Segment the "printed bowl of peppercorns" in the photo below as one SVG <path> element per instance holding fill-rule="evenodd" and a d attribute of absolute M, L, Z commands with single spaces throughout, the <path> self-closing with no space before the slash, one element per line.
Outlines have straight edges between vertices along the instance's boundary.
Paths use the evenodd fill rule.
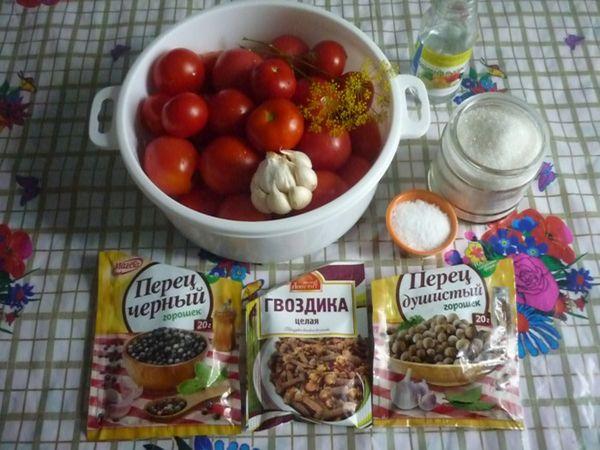
<path fill-rule="evenodd" d="M 207 339 L 197 332 L 175 328 L 162 327 L 151 331 L 135 335 L 125 343 L 123 354 L 123 364 L 131 378 L 139 385 L 146 389 L 163 391 L 175 388 L 180 382 L 194 377 L 194 365 L 205 357 L 208 347 Z"/>
<path fill-rule="evenodd" d="M 458 386 L 468 384 L 485 375 L 506 361 L 507 349 L 506 329 L 500 326 L 494 328 L 477 326 L 453 313 L 447 315 L 436 315 L 426 320 L 415 320 L 393 330 L 388 330 L 388 341 L 390 358 L 389 367 L 397 373 L 406 373 L 410 368 L 412 378 L 426 380 L 429 384 L 441 386 Z"/>

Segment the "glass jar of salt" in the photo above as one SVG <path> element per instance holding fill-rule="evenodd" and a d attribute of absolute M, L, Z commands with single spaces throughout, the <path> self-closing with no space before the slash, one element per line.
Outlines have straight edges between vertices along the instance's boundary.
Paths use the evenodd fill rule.
<path fill-rule="evenodd" d="M 429 188 L 448 199 L 454 206 L 459 217 L 472 222 L 483 223 L 497 220 L 509 214 L 518 204 L 539 171 L 549 135 L 547 126 L 538 113 L 524 101 L 503 93 L 488 93 L 474 96 L 463 103 L 453 113 L 442 134 L 440 150 L 431 164 L 428 176 Z"/>

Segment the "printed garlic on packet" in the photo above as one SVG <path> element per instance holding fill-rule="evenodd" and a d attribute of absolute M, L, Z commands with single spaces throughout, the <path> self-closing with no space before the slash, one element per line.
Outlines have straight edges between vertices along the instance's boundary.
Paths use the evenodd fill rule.
<path fill-rule="evenodd" d="M 202 274 L 194 270 L 167 265 L 117 251 L 108 251 L 99 253 L 98 284 L 98 298 L 89 399 L 87 434 L 89 440 L 127 439 L 205 434 L 234 434 L 241 431 L 241 415 L 239 355 L 237 334 L 241 334 L 241 283 L 230 279 Z"/>
<path fill-rule="evenodd" d="M 365 288 L 364 264 L 338 262 L 321 267 L 272 290 L 247 305 L 246 312 L 247 376 L 246 416 L 248 428 L 252 431 L 269 428 L 294 419 L 315 423 L 363 428 L 371 424 L 371 357 Z"/>
<path fill-rule="evenodd" d="M 519 389 L 514 268 L 511 258 L 499 260 L 479 263 L 474 267 L 459 265 L 411 273 L 373 281 L 372 286 L 374 353 L 374 387 L 373 404 L 374 426 L 456 426 L 485 428 L 523 429 L 523 409 L 520 402 Z"/>

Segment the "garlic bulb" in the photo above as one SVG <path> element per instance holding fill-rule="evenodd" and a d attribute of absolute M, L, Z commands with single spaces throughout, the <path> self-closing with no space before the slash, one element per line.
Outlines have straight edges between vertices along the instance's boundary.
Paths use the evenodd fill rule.
<path fill-rule="evenodd" d="M 266 157 L 260 164 L 252 179 L 251 186 L 251 200 L 256 209 L 264 213 L 286 214 L 293 210 L 300 210 L 309 205 L 312 199 L 312 193 L 317 185 L 317 177 L 309 157 L 302 152 L 290 150 L 281 150 L 280 153 L 267 152 Z"/>
<path fill-rule="evenodd" d="M 416 393 L 413 388 L 413 382 L 411 382 L 411 373 L 412 371 L 409 367 L 403 379 L 394 386 L 393 385 L 392 399 L 395 406 L 400 409 L 405 410 L 409 410 L 418 406 L 418 399 Z"/>
<path fill-rule="evenodd" d="M 437 399 L 435 393 L 430 391 L 428 386 L 425 380 L 418 382 L 411 381 L 411 377 L 412 369 L 409 368 L 402 380 L 392 387 L 392 400 L 395 406 L 402 410 L 409 410 L 418 407 L 424 411 L 430 411 L 434 409 L 437 404 Z"/>

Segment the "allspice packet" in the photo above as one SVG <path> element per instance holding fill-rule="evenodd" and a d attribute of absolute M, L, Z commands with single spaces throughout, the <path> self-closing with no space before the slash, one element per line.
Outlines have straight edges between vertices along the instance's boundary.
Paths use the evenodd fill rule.
<path fill-rule="evenodd" d="M 506 258 L 477 264 L 476 268 L 466 265 L 459 265 L 405 274 L 372 281 L 374 353 L 373 420 L 375 426 L 440 426 L 507 429 L 524 429 L 523 410 L 520 399 L 517 348 L 517 318 L 513 261 Z"/>
<path fill-rule="evenodd" d="M 87 427 L 88 440 L 128 439 L 209 434 L 234 434 L 241 431 L 240 357 L 239 344 L 242 324 L 241 305 L 242 283 L 233 280 L 200 273 L 194 270 L 177 267 L 116 251 L 107 251 L 99 253 L 97 311 L 92 350 L 92 360 Z"/>

